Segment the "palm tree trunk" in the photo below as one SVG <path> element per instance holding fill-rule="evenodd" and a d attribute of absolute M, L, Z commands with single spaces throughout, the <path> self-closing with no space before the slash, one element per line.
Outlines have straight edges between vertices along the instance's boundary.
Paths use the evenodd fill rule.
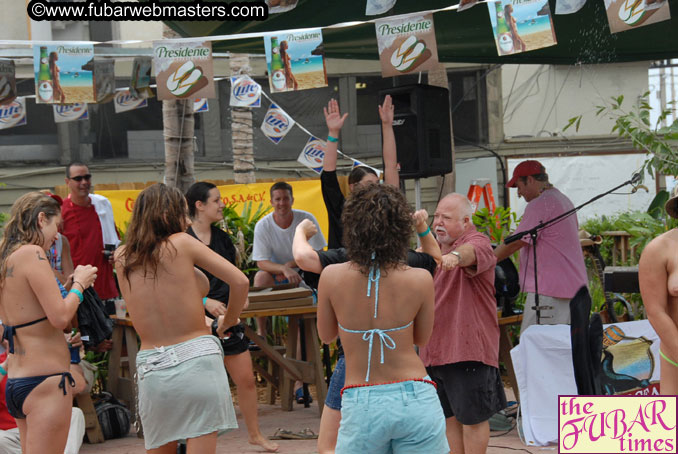
<path fill-rule="evenodd" d="M 166 185 L 178 187 L 183 193 L 195 182 L 194 171 L 194 125 L 193 102 L 192 98 L 182 100 L 163 100 L 163 130 L 165 150 L 165 170 L 164 181 Z"/>
<path fill-rule="evenodd" d="M 252 113 L 251 108 L 247 107 L 231 107 L 231 120 L 232 142 L 234 173 L 234 179 L 236 184 L 244 184 L 256 182 L 253 146 L 253 136 Z M 230 69 L 233 76 L 250 73 L 249 54 L 231 54 L 230 59 Z"/>

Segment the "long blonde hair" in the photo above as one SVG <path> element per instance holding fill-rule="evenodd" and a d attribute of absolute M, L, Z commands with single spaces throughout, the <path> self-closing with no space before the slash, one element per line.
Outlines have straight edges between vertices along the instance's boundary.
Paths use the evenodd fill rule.
<path fill-rule="evenodd" d="M 10 255 L 22 246 L 31 244 L 40 245 L 44 240 L 44 236 L 38 224 L 38 217 L 41 212 L 45 214 L 48 219 L 60 214 L 60 207 L 57 201 L 48 195 L 38 192 L 30 192 L 16 200 L 11 209 L 10 218 L 5 227 L 3 236 L 0 242 L 0 286 L 4 284 L 7 268 L 7 261 Z"/>

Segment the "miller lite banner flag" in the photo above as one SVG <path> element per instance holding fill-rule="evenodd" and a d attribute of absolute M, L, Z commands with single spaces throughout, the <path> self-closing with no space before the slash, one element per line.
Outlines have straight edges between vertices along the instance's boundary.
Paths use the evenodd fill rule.
<path fill-rule="evenodd" d="M 6 129 L 27 124 L 25 97 L 20 97 L 8 104 L 0 106 L 0 129 Z"/>
<path fill-rule="evenodd" d="M 15 65 L 13 60 L 5 59 L 0 59 L 0 105 L 4 105 L 12 103 L 15 100 L 17 92 L 16 88 Z"/>
<path fill-rule="evenodd" d="M 299 156 L 297 161 L 319 174 L 322 172 L 323 167 L 323 163 L 326 147 L 326 142 L 319 139 L 313 136 L 311 136 Z"/>
<path fill-rule="evenodd" d="M 282 140 L 295 124 L 295 121 L 280 108 L 276 104 L 272 103 L 264 118 L 261 127 L 263 134 L 275 144 L 277 144 Z"/>
<path fill-rule="evenodd" d="M 241 76 L 231 76 L 231 85 L 230 106 L 235 107 L 261 107 L 261 86 L 258 84 L 247 75 L 243 75 Z"/>
<path fill-rule="evenodd" d="M 377 40 L 382 73 L 382 77 L 388 77 L 406 74 L 416 71 L 424 71 L 435 68 L 438 64 L 437 46 L 432 13 L 423 15 L 411 15 L 396 19 L 379 20 L 375 22 Z"/>
<path fill-rule="evenodd" d="M 156 73 L 157 95 L 159 100 L 171 100 L 189 98 L 216 98 L 213 72 L 212 47 L 209 41 L 204 42 L 200 41 L 189 42 L 155 41 L 153 50 Z"/>
<path fill-rule="evenodd" d="M 208 99 L 204 98 L 199 98 L 194 100 L 194 113 L 206 112 L 209 111 Z"/>
<path fill-rule="evenodd" d="M 140 108 L 147 107 L 148 103 L 147 98 L 140 99 L 133 96 L 132 95 L 130 90 L 126 90 L 122 91 L 116 91 L 114 99 L 114 108 L 116 113 L 124 112 Z"/>
<path fill-rule="evenodd" d="M 88 111 L 87 104 L 83 103 L 77 103 L 73 104 L 53 105 L 55 123 L 61 123 L 88 119 Z"/>

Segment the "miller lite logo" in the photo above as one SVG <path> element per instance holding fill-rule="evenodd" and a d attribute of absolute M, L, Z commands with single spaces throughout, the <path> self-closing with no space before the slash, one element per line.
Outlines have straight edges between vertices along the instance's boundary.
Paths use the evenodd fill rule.
<path fill-rule="evenodd" d="M 147 107 L 148 103 L 146 98 L 141 99 L 134 97 L 128 89 L 123 91 L 118 91 L 115 93 L 114 104 L 115 112 L 118 113 L 136 109 L 138 108 Z"/>
<path fill-rule="evenodd" d="M 206 112 L 209 111 L 208 101 L 207 98 L 198 98 L 194 100 L 194 113 Z"/>
<path fill-rule="evenodd" d="M 321 173 L 323 168 L 323 162 L 327 143 L 315 137 L 311 136 L 302 151 L 297 160 L 300 163 L 311 169 L 317 173 Z"/>
<path fill-rule="evenodd" d="M 261 103 L 261 86 L 249 77 L 250 76 L 231 76 L 231 89 L 230 106 L 243 107 L 260 107 Z"/>
<path fill-rule="evenodd" d="M 266 114 L 263 122 L 261 126 L 261 129 L 265 136 L 269 138 L 274 144 L 278 144 L 286 135 L 295 123 L 293 119 L 290 117 L 281 109 L 276 105 L 273 102 Z"/>
<path fill-rule="evenodd" d="M 17 126 L 24 125 L 27 123 L 26 117 L 25 98 L 18 98 L 7 105 L 0 106 L 0 129 L 6 129 Z"/>
<path fill-rule="evenodd" d="M 53 105 L 54 119 L 56 123 L 68 122 L 72 121 L 88 119 L 88 111 L 86 103 L 76 103 L 70 104 Z"/>

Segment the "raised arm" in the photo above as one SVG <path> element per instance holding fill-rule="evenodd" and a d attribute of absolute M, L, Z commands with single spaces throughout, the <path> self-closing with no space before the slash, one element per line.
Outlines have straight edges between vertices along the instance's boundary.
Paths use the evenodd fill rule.
<path fill-rule="evenodd" d="M 421 252 L 429 253 L 435 261 L 437 265 L 440 265 L 442 258 L 441 251 L 437 241 L 431 231 L 428 225 L 428 214 L 426 210 L 422 209 L 413 213 L 413 217 L 416 231 L 419 236 L 421 243 Z M 427 232 L 424 236 L 420 236 L 425 232 Z"/>
<path fill-rule="evenodd" d="M 399 176 L 397 166 L 397 158 L 396 143 L 393 129 L 394 109 L 390 95 L 386 95 L 383 104 L 378 107 L 382 130 L 383 143 L 382 150 L 384 165 L 384 182 L 388 184 L 399 187 Z"/>
<path fill-rule="evenodd" d="M 318 255 L 309 242 L 309 239 L 317 233 L 317 229 L 314 223 L 310 219 L 305 219 L 296 227 L 292 248 L 294 259 L 299 268 L 303 270 L 320 274 L 322 270 L 322 265 Z"/>
<path fill-rule="evenodd" d="M 323 162 L 323 171 L 335 171 L 337 166 L 338 151 L 338 141 L 340 132 L 348 113 L 346 113 L 342 116 L 340 112 L 338 103 L 335 99 L 332 99 L 328 102 L 328 106 L 323 108 L 326 124 L 328 128 L 328 136 L 338 140 L 334 141 L 327 139 L 327 145 Z"/>

